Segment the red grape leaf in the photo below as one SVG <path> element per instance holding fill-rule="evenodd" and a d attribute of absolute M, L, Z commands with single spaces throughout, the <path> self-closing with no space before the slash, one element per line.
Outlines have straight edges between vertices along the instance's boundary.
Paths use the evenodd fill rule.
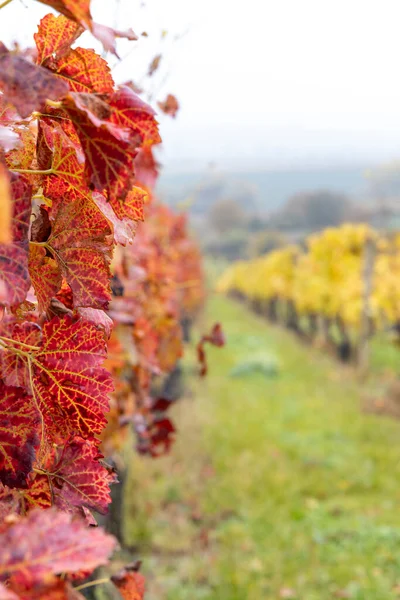
<path fill-rule="evenodd" d="M 73 126 L 68 127 L 67 123 L 63 122 L 63 127 L 56 125 L 50 126 L 45 119 L 40 119 L 38 133 L 38 165 L 40 169 L 52 169 L 52 174 L 44 176 L 43 191 L 44 196 L 53 200 L 64 200 L 66 197 L 71 200 L 78 198 L 87 198 L 91 195 L 86 182 L 84 173 L 85 169 L 85 160 L 79 140 Z"/>
<path fill-rule="evenodd" d="M 161 111 L 166 114 L 175 119 L 177 113 L 179 109 L 179 105 L 178 101 L 174 95 L 168 94 L 164 101 L 159 101 L 157 104 Z"/>
<path fill-rule="evenodd" d="M 12 241 L 11 229 L 12 219 L 12 202 L 10 181 L 5 167 L 0 162 L 0 221 L 1 225 L 0 232 L 0 244 L 9 243 Z"/>
<path fill-rule="evenodd" d="M 2 335 L 7 339 L 13 340 L 9 346 L 0 352 L 0 358 L 1 376 L 7 385 L 18 387 L 30 392 L 30 375 L 27 366 L 26 358 L 14 350 L 22 347 L 27 344 L 30 347 L 39 347 L 41 332 L 39 326 L 35 323 L 26 321 L 22 323 L 12 323 L 4 325 L 2 329 Z"/>
<path fill-rule="evenodd" d="M 38 32 L 35 36 L 38 53 L 38 62 L 64 80 L 72 91 L 83 92 L 112 93 L 114 84 L 107 62 L 92 50 L 81 48 L 71 49 L 70 44 L 75 41 L 82 31 L 81 27 L 62 15 L 55 17 L 49 13 L 40 23 Z"/>
<path fill-rule="evenodd" d="M 4 282 L 7 292 L 7 303 L 11 305 L 15 305 L 24 301 L 30 286 L 30 282 L 28 270 L 28 234 L 31 211 L 31 186 L 21 177 L 13 175 L 11 181 L 11 190 L 13 205 L 12 232 L 12 243 L 0 243 L 0 279 Z"/>
<path fill-rule="evenodd" d="M 30 389 L 36 405 L 41 413 L 49 439 L 58 440 L 60 436 L 64 439 L 72 435 L 79 435 L 84 438 L 91 437 L 101 432 L 106 422 L 105 414 L 108 410 L 108 395 L 113 389 L 112 377 L 101 365 L 105 358 L 106 352 L 104 334 L 93 325 L 80 319 L 76 322 L 68 315 L 63 318 L 56 317 L 44 324 L 41 338 L 29 351 L 21 352 L 19 341 L 10 342 L 4 361 L 9 376 L 11 357 L 15 355 L 15 362 L 19 380 L 29 381 Z M 17 332 L 23 327 L 17 325 L 8 337 L 14 340 Z M 33 333 L 25 327 L 27 335 Z"/>
<path fill-rule="evenodd" d="M 47 310 L 50 300 L 54 297 L 60 289 L 62 284 L 62 276 L 57 261 L 51 256 L 49 256 L 46 250 L 43 246 L 37 246 L 33 245 L 30 249 L 29 256 L 29 272 L 35 291 L 38 303 L 38 308 L 39 312 Z"/>
<path fill-rule="evenodd" d="M 134 565 L 126 567 L 116 574 L 111 577 L 111 580 L 118 589 L 123 599 L 124 600 L 143 600 L 145 591 L 145 579 L 143 575 L 138 572 L 138 565 L 134 563 Z"/>
<path fill-rule="evenodd" d="M 28 117 L 33 111 L 38 110 L 45 103 L 46 99 L 57 100 L 64 96 L 68 93 L 68 85 L 55 76 L 47 70 L 39 66 L 33 64 L 20 56 L 10 53 L 4 45 L 0 41 L 0 87 L 6 100 L 15 106 L 21 116 L 24 118 Z"/>
<path fill-rule="evenodd" d="M 25 487 L 26 479 L 32 468 L 36 449 L 39 443 L 39 431 L 40 417 L 27 394 L 20 388 L 6 386 L 0 381 L 0 479 L 3 484 L 12 487 Z"/>
<path fill-rule="evenodd" d="M 108 372 L 100 366 L 105 357 L 105 346 L 103 334 L 92 325 L 81 320 L 75 323 L 68 316 L 62 319 L 54 318 L 43 326 L 43 341 L 41 349 L 33 357 L 34 364 L 33 385 L 35 397 L 49 431 L 56 431 L 64 436 L 77 434 L 86 438 L 101 432 L 106 422 L 105 414 L 108 410 L 108 395 L 113 389 L 112 379 Z"/>
<path fill-rule="evenodd" d="M 112 201 L 108 202 L 103 195 L 96 193 L 93 194 L 93 199 L 103 214 L 111 224 L 113 228 L 115 243 L 120 244 L 125 246 L 128 243 L 132 243 L 136 230 L 137 222 L 144 220 L 144 203 L 147 196 L 146 192 L 137 187 L 133 187 L 123 202 L 116 198 Z"/>
<path fill-rule="evenodd" d="M 77 48 L 72 50 L 66 55 L 56 61 L 47 62 L 46 67 L 52 71 L 66 82 L 71 90 L 75 92 L 93 92 L 103 94 L 112 92 L 114 84 L 107 62 L 99 56 L 92 50 L 83 48 Z"/>
<path fill-rule="evenodd" d="M 116 482 L 115 472 L 101 463 L 102 456 L 99 452 L 96 442 L 75 437 L 64 448 L 52 467 L 46 467 L 46 471 L 52 491 L 55 505 L 64 510 L 69 510 L 73 507 L 84 507 L 95 510 L 102 514 L 106 514 L 111 501 L 109 484 Z"/>
<path fill-rule="evenodd" d="M 43 66 L 47 66 L 47 60 L 58 60 L 70 51 L 72 45 L 84 30 L 79 24 L 69 19 L 63 15 L 56 16 L 52 14 L 47 14 L 40 22 L 37 33 L 34 34 L 34 37 L 37 49 L 37 63 Z"/>
<path fill-rule="evenodd" d="M 38 0 L 42 3 L 53 8 L 67 17 L 67 18 L 80 24 L 86 28 L 91 24 L 92 19 L 90 11 L 90 0 Z"/>
<path fill-rule="evenodd" d="M 105 563 L 116 545 L 115 539 L 98 528 L 88 528 L 83 520 L 73 520 L 70 514 L 52 509 L 47 510 L 35 509 L 25 517 L 0 532 L 0 580 L 4 581 L 11 578 L 13 588 L 19 586 L 27 588 L 49 582 L 53 576 L 63 573 L 69 574 L 84 569 L 92 570 L 98 566 Z"/>
<path fill-rule="evenodd" d="M 42 3 L 52 7 L 70 19 L 82 25 L 85 29 L 89 29 L 95 37 L 101 41 L 106 51 L 112 51 L 116 56 L 115 38 L 121 37 L 131 40 L 137 40 L 138 38 L 134 32 L 130 29 L 124 32 L 113 29 L 104 25 L 101 25 L 93 22 L 90 12 L 90 0 L 38 0 Z"/>
<path fill-rule="evenodd" d="M 65 100 L 63 105 L 77 132 L 85 155 L 85 176 L 90 185 L 99 191 L 106 190 L 110 201 L 118 198 L 124 200 L 132 186 L 134 175 L 134 159 L 142 140 L 141 135 L 136 132 L 123 128 L 108 120 L 111 114 L 111 107 L 100 99 L 89 94 L 71 92 Z"/>
<path fill-rule="evenodd" d="M 155 111 L 127 86 L 121 86 L 114 94 L 111 99 L 110 104 L 113 110 L 110 120 L 121 127 L 125 127 L 140 134 L 144 145 L 161 144 L 161 139 L 158 129 L 158 124 L 155 118 Z"/>
<path fill-rule="evenodd" d="M 91 308 L 79 307 L 76 312 L 81 317 L 86 321 L 88 321 L 94 325 L 98 330 L 102 331 L 106 340 L 108 340 L 111 334 L 113 326 L 113 322 L 111 318 L 102 310 L 96 309 Z"/>
<path fill-rule="evenodd" d="M 58 264 L 59 270 L 71 288 L 75 307 L 106 308 L 111 297 L 109 263 L 111 259 L 112 247 L 112 231 L 108 222 L 94 202 L 89 199 L 78 199 L 71 202 L 60 203 L 58 209 L 52 217 L 53 222 L 52 231 L 45 245 Z M 42 283 L 42 276 L 39 267 L 31 270 L 32 283 L 39 296 Z M 50 288 L 55 278 L 51 277 L 46 287 Z M 48 299 L 47 304 L 55 294 L 53 293 Z"/>

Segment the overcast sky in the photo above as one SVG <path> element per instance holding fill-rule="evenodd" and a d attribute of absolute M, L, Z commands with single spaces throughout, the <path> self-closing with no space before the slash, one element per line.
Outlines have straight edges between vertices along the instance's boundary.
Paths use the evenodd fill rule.
<path fill-rule="evenodd" d="M 133 45 L 122 41 L 118 43 L 122 60 L 115 70 L 116 80 L 140 80 L 144 67 L 157 51 L 165 51 L 159 78 L 153 83 L 160 97 L 171 91 L 180 99 L 182 109 L 176 121 L 161 118 L 165 162 L 185 169 L 195 162 L 201 166 L 211 162 L 239 168 L 372 162 L 400 158 L 400 0 L 144 0 L 145 8 L 140 8 L 141 0 L 91 0 L 96 21 L 121 27 L 131 26 L 136 32 L 147 31 L 150 36 Z M 14 37 L 26 45 L 30 44 L 39 18 L 48 12 L 48 8 L 32 0 L 13 0 L 0 14 L 0 38 L 8 43 Z M 98 48 L 88 34 L 84 35 L 85 45 Z M 170 34 L 160 46 L 160 32 L 163 28 Z M 180 41 L 172 44 L 172 35 L 185 33 Z"/>

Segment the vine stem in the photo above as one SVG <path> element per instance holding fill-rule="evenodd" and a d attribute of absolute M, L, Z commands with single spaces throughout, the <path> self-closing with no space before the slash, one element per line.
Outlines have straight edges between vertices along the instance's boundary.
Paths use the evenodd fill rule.
<path fill-rule="evenodd" d="M 91 587 L 101 584 L 107 583 L 111 582 L 109 578 L 101 578 L 103 579 L 99 579 L 91 581 L 81 585 L 74 588 L 74 590 L 78 591 Z"/>
<path fill-rule="evenodd" d="M 53 174 L 53 170 L 51 167 L 50 169 L 44 170 L 23 169 L 10 169 L 11 172 L 23 174 L 32 174 L 45 175 L 49 175 Z"/>
<path fill-rule="evenodd" d="M 18 340 L 13 339 L 1 336 L 0 337 L 0 341 L 7 345 L 9 344 L 7 343 L 16 344 L 24 348 L 31 350 L 40 350 L 40 347 L 26 344 Z"/>
<path fill-rule="evenodd" d="M 5 0 L 4 2 L 0 4 L 0 9 L 4 8 L 6 6 L 12 2 L 14 0 Z"/>

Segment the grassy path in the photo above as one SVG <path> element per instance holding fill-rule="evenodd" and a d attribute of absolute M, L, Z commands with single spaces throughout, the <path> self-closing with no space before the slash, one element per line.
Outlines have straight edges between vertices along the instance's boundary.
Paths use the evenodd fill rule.
<path fill-rule="evenodd" d="M 360 409 L 360 397 L 364 392 L 348 372 L 314 350 L 303 347 L 286 332 L 272 328 L 241 306 L 226 298 L 213 297 L 208 305 L 209 321 L 222 320 L 228 340 L 226 349 L 209 351 L 210 374 L 204 382 L 190 376 L 191 397 L 176 406 L 173 413 L 179 429 L 178 441 L 170 457 L 151 462 L 137 458 L 133 460 L 125 510 L 128 542 L 141 544 L 145 559 L 145 570 L 155 575 L 147 600 L 264 600 L 284 598 L 307 600 L 346 598 L 365 600 L 386 600 L 400 598 L 400 422 L 363 413 Z M 248 372 L 239 377 L 232 377 L 231 370 L 259 357 L 266 362 L 268 355 L 279 364 L 279 372 L 275 377 Z"/>

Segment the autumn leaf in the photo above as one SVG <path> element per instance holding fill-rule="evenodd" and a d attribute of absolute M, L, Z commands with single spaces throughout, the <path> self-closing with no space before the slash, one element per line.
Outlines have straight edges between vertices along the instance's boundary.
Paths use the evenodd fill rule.
<path fill-rule="evenodd" d="M 112 93 L 114 84 L 109 67 L 105 60 L 91 50 L 83 48 L 70 49 L 71 43 L 75 41 L 82 31 L 81 27 L 62 15 L 56 17 L 50 14 L 45 16 L 40 23 L 38 32 L 35 36 L 38 53 L 38 63 L 45 67 L 66 82 L 72 91 L 81 92 L 94 92 L 102 94 Z"/>
<path fill-rule="evenodd" d="M 116 574 L 111 577 L 111 580 L 117 588 L 122 596 L 123 600 L 143 600 L 145 591 L 145 577 L 137 571 L 140 565 L 136 563 L 126 567 Z"/>
<path fill-rule="evenodd" d="M 68 93 L 68 85 L 55 76 L 47 70 L 31 63 L 27 60 L 20 56 L 10 53 L 4 45 L 0 41 L 0 89 L 3 93 L 5 100 L 14 105 L 23 119 L 27 117 L 34 111 L 40 109 L 47 99 L 56 101 Z"/>
<path fill-rule="evenodd" d="M 31 187 L 26 180 L 16 175 L 12 175 L 11 182 L 12 210 L 13 211 L 11 229 L 12 241 L 9 243 L 0 243 L 0 279 L 4 284 L 6 288 L 6 303 L 10 305 L 15 305 L 24 301 L 30 286 L 30 282 L 28 270 L 28 234 L 31 210 Z"/>
<path fill-rule="evenodd" d="M 144 205 L 147 194 L 141 188 L 133 187 L 124 201 L 116 198 L 109 202 L 105 198 L 104 196 L 98 193 L 93 193 L 93 200 L 107 219 L 113 228 L 115 243 L 120 244 L 125 246 L 128 243 L 132 243 L 136 230 L 137 223 L 144 220 Z"/>
<path fill-rule="evenodd" d="M 31 405 L 29 397 L 20 388 L 8 387 L 0 380 L 0 482 L 10 487 L 25 487 L 27 477 L 31 470 L 35 455 L 35 451 L 39 443 L 39 431 L 40 417 L 35 407 Z"/>
<path fill-rule="evenodd" d="M 127 86 L 121 86 L 114 94 L 111 98 L 110 105 L 113 110 L 110 121 L 122 127 L 125 127 L 140 134 L 144 145 L 151 145 L 161 143 L 161 139 L 158 129 L 158 124 L 155 118 L 155 111 Z"/>
<path fill-rule="evenodd" d="M 12 208 L 12 203 L 10 182 L 5 168 L 0 162 L 0 235 L 0 244 L 5 244 L 11 242 L 12 239 L 11 234 Z"/>
<path fill-rule="evenodd" d="M 90 25 L 92 20 L 90 10 L 90 0 L 38 0 L 42 3 L 53 8 L 64 15 L 71 20 L 81 24 L 86 28 Z"/>
<path fill-rule="evenodd" d="M 89 199 L 78 199 L 71 202 L 60 203 L 58 209 L 51 215 L 52 227 L 50 236 L 44 243 L 47 250 L 52 256 L 58 265 L 59 272 L 69 285 L 73 294 L 74 307 L 106 308 L 111 297 L 109 263 L 111 259 L 112 245 L 112 232 L 111 227 L 94 202 Z M 32 282 L 39 298 L 41 295 L 42 278 L 41 269 L 30 261 Z M 49 280 L 44 284 L 47 288 L 54 292 L 55 273 L 51 270 Z M 41 297 L 41 307 L 47 307 L 48 303 L 56 294 L 52 293 L 44 304 Z M 36 256 L 42 263 L 46 258 L 43 254 Z"/>
<path fill-rule="evenodd" d="M 51 441 L 77 434 L 86 439 L 100 433 L 106 422 L 105 414 L 108 410 L 108 395 L 113 389 L 112 381 L 108 372 L 99 365 L 105 360 L 106 351 L 103 333 L 93 325 L 80 319 L 76 322 L 68 315 L 63 318 L 56 317 L 44 324 L 40 339 L 36 340 L 34 345 L 28 342 L 33 340 L 27 335 L 32 335 L 32 324 L 15 325 L 7 337 L 13 341 L 8 342 L 7 351 L 3 352 L 3 377 L 7 379 L 11 378 L 12 357 L 14 357 L 14 371 L 19 381 L 24 382 L 42 416 L 46 429 L 47 436 Z M 22 349 L 23 331 L 26 331 L 28 348 Z M 20 338 L 15 337 L 19 332 Z"/>
<path fill-rule="evenodd" d="M 62 15 L 56 16 L 52 14 L 48 14 L 39 22 L 38 32 L 34 34 L 34 37 L 37 49 L 37 62 L 39 65 L 46 66 L 48 61 L 56 60 L 57 61 L 71 50 L 71 46 L 85 29 L 77 23 Z"/>
<path fill-rule="evenodd" d="M 125 38 L 129 40 L 138 40 L 137 35 L 130 29 L 126 31 L 119 31 L 104 25 L 98 24 L 92 21 L 90 10 L 90 0 L 38 0 L 42 3 L 52 7 L 64 15 L 69 19 L 74 21 L 86 29 L 89 29 L 95 37 L 101 41 L 105 50 L 109 51 L 118 56 L 116 52 L 115 38 Z"/>
<path fill-rule="evenodd" d="M 47 198 L 57 201 L 67 199 L 72 200 L 79 198 L 88 198 L 91 194 L 85 179 L 85 158 L 75 130 L 70 122 L 63 121 L 61 126 L 53 123 L 49 126 L 49 119 L 40 119 L 38 129 L 38 150 L 37 159 L 39 168 L 45 170 L 51 170 L 51 173 L 43 177 L 43 194 Z"/>
<path fill-rule="evenodd" d="M 113 123 L 108 120 L 111 114 L 111 109 L 109 105 L 91 94 L 87 94 L 71 92 L 64 102 L 63 106 L 74 125 L 81 143 L 85 156 L 85 176 L 90 185 L 99 191 L 107 190 L 109 200 L 119 199 L 123 201 L 132 186 L 134 174 L 134 159 L 142 140 L 141 136 L 136 132 L 132 132 Z"/>
<path fill-rule="evenodd" d="M 67 443 L 52 466 L 46 466 L 45 472 L 51 488 L 51 494 L 56 506 L 64 510 L 70 510 L 74 507 L 92 509 L 102 514 L 106 514 L 111 501 L 109 485 L 116 482 L 116 476 L 114 471 L 100 462 L 103 457 L 99 452 L 96 441 L 86 440 L 76 437 Z"/>
<path fill-rule="evenodd" d="M 178 101 L 174 95 L 168 94 L 164 101 L 159 101 L 157 104 L 161 111 L 166 114 L 175 119 L 177 113 L 179 109 L 179 105 Z"/>
<path fill-rule="evenodd" d="M 71 515 L 54 509 L 45 510 L 35 509 L 25 517 L 4 529 L 0 533 L 0 580 L 7 581 L 10 577 L 13 590 L 19 586 L 27 588 L 49 582 L 52 578 L 60 573 L 70 574 L 83 569 L 91 570 L 105 563 L 116 545 L 115 539 L 100 529 L 87 527 L 84 521 L 72 519 Z"/>

